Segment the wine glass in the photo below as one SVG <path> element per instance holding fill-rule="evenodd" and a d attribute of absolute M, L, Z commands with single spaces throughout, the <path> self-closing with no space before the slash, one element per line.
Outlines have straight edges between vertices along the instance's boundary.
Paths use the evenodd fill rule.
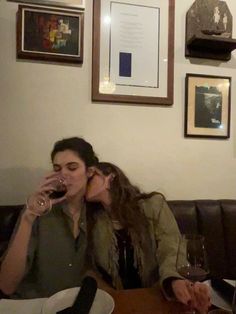
<path fill-rule="evenodd" d="M 53 189 L 49 194 L 49 198 L 51 199 L 55 199 L 63 197 L 66 193 L 67 191 L 66 182 L 65 184 L 65 179 L 62 177 L 57 177 L 53 185 Z"/>
<path fill-rule="evenodd" d="M 193 283 L 197 281 L 202 281 L 205 279 L 209 272 L 204 241 L 204 237 L 200 235 L 194 234 L 188 234 L 180 236 L 179 243 L 176 262 L 176 268 L 179 274 Z M 187 313 L 195 313 L 195 310 L 189 311 Z"/>
<path fill-rule="evenodd" d="M 39 193 L 33 195 L 28 198 L 26 204 L 28 208 L 28 210 L 32 212 L 33 214 L 37 216 L 41 216 L 47 214 L 51 211 L 52 207 L 52 200 L 57 199 L 62 197 L 66 194 L 67 190 L 65 182 L 65 179 L 62 177 L 55 177 L 55 180 L 51 183 L 52 187 L 52 188 L 49 192 L 45 192 Z"/>

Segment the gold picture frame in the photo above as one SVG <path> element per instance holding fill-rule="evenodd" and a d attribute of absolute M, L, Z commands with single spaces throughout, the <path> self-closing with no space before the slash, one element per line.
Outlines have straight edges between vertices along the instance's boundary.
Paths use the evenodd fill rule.
<path fill-rule="evenodd" d="M 185 137 L 198 137 L 226 139 L 230 137 L 230 109 L 231 87 L 231 77 L 221 76 L 214 76 L 186 73 L 186 88 L 185 111 Z"/>

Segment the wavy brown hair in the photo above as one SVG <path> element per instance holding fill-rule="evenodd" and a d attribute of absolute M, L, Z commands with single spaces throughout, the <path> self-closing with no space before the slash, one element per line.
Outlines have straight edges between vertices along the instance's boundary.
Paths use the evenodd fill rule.
<path fill-rule="evenodd" d="M 115 165 L 111 163 L 105 162 L 100 162 L 95 166 L 106 176 L 113 174 L 113 178 L 110 183 L 111 205 L 111 210 L 115 215 L 121 224 L 125 229 L 134 231 L 137 236 L 141 239 L 142 235 L 146 233 L 142 232 L 148 229 L 148 221 L 144 213 L 141 209 L 140 204 L 140 200 L 149 198 L 156 194 L 161 194 L 156 192 L 146 193 L 141 192 L 139 188 L 131 183 L 128 178 L 120 168 Z"/>

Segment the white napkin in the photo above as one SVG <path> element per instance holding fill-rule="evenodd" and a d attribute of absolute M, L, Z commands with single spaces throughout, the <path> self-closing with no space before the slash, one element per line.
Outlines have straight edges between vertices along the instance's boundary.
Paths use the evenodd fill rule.
<path fill-rule="evenodd" d="M 211 303 L 217 307 L 221 309 L 227 310 L 230 311 L 231 309 L 231 305 L 228 301 L 223 298 L 222 297 L 219 292 L 212 287 L 211 284 L 210 280 L 205 281 L 203 282 L 208 285 L 210 287 L 211 297 Z"/>
<path fill-rule="evenodd" d="M 39 298 L 35 299 L 16 300 L 6 299 L 1 299 L 0 302 L 0 313 L 3 314 L 24 314 L 28 313 L 29 314 L 40 314 L 41 312 L 42 307 L 47 298 Z"/>

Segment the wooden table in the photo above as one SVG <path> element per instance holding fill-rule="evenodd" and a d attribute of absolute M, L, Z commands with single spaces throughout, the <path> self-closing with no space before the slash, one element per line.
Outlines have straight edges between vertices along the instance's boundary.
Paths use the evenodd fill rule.
<path fill-rule="evenodd" d="M 174 314 L 183 313 L 184 307 L 179 303 L 172 301 L 167 301 L 164 297 L 159 287 L 153 288 L 138 289 L 128 290 L 121 290 L 117 291 L 109 292 L 114 299 L 115 303 L 115 308 L 112 314 Z"/>

